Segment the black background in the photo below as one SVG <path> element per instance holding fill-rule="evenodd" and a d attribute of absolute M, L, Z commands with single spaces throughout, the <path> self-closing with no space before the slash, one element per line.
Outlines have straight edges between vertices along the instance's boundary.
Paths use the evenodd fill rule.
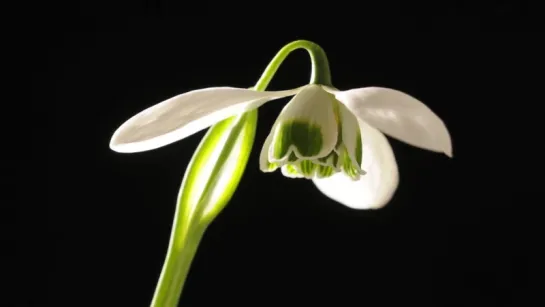
<path fill-rule="evenodd" d="M 284 178 L 280 173 L 264 174 L 258 170 L 258 153 L 268 131 L 287 99 L 275 101 L 260 109 L 254 152 L 232 201 L 208 229 L 197 254 L 181 298 L 180 306 L 295 304 L 345 306 L 473 306 L 528 306 L 529 264 L 527 245 L 532 224 L 528 207 L 538 203 L 531 192 L 537 190 L 544 163 L 533 159 L 542 153 L 542 98 L 538 93 L 543 49 L 536 34 L 506 32 L 518 24 L 535 28 L 536 22 L 527 11 L 504 4 L 475 7 L 367 7 L 354 16 L 340 14 L 358 9 L 344 6 L 317 6 L 318 13 L 276 9 L 218 6 L 196 9 L 167 3 L 145 3 L 103 6 L 90 4 L 59 8 L 34 28 L 44 49 L 32 74 L 34 94 L 43 89 L 42 102 L 53 106 L 55 141 L 49 144 L 50 233 L 43 248 L 51 251 L 52 260 L 40 262 L 50 271 L 47 297 L 35 291 L 17 296 L 15 306 L 44 306 L 47 298 L 52 306 L 149 306 L 167 248 L 177 193 L 185 168 L 204 132 L 154 151 L 123 155 L 109 150 L 108 143 L 113 131 L 130 116 L 160 101 L 188 90 L 216 86 L 252 87 L 274 54 L 285 44 L 297 39 L 307 39 L 322 45 L 329 57 L 334 85 L 340 89 L 374 86 L 390 87 L 409 93 L 427 104 L 445 121 L 453 138 L 454 158 L 418 149 L 390 138 L 400 168 L 400 185 L 389 206 L 377 211 L 353 211 L 322 196 L 309 181 Z M 286 60 L 268 89 L 296 88 L 308 81 L 310 69 L 307 53 L 298 50 Z M 28 290 L 33 283 L 19 274 L 17 283 Z M 423 9 L 436 9 L 441 13 L 426 14 Z"/>

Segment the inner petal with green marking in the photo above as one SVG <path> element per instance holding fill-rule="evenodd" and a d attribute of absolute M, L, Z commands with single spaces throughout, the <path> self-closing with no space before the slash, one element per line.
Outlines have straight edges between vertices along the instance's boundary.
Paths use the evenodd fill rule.
<path fill-rule="evenodd" d="M 354 115 L 331 94 L 318 85 L 309 85 L 300 92 L 284 107 L 266 140 L 260 155 L 260 169 L 265 172 L 272 172 L 281 167 L 282 174 L 291 178 L 323 178 L 331 176 L 338 172 L 343 172 L 352 179 L 356 180 L 365 173 L 361 168 L 362 156 L 362 141 L 358 122 Z"/>

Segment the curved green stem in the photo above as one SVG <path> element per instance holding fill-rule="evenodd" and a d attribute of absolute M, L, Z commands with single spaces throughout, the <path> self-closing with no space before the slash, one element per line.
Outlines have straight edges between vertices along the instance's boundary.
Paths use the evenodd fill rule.
<path fill-rule="evenodd" d="M 251 139 L 247 150 L 251 151 L 257 120 L 257 110 L 253 110 L 246 113 L 229 118 L 214 125 L 207 133 L 196 150 L 190 162 L 180 189 L 169 245 L 165 261 L 154 295 L 151 305 L 153 307 L 173 307 L 177 306 L 188 274 L 199 244 L 208 226 L 222 209 L 213 210 L 213 214 L 204 215 L 205 205 L 209 202 L 214 186 L 222 171 L 229 161 L 232 150 L 243 128 L 252 127 L 253 131 L 247 136 Z M 331 86 L 331 79 L 328 61 L 324 51 L 321 47 L 309 41 L 299 40 L 288 44 L 281 49 L 268 65 L 253 89 L 257 91 L 264 91 L 282 63 L 291 52 L 298 49 L 305 49 L 310 55 L 312 63 L 312 70 L 310 83 Z M 191 189 L 192 185 L 191 178 L 198 170 L 201 160 L 207 157 L 207 151 L 210 144 L 214 144 L 221 133 L 228 133 L 226 143 L 211 173 L 194 211 L 188 216 L 184 194 L 191 193 L 186 188 Z M 227 192 L 225 199 L 229 200 L 236 188 L 232 188 Z M 244 171 L 248 157 L 244 155 L 241 167 Z M 233 186 L 238 186 L 240 175 L 232 181 Z M 245 153 L 249 156 L 249 152 Z"/>
<path fill-rule="evenodd" d="M 265 89 L 284 60 L 293 51 L 299 49 L 304 49 L 310 54 L 312 65 L 311 78 L 310 83 L 323 85 L 332 86 L 330 69 L 329 66 L 329 62 L 323 49 L 318 45 L 312 42 L 305 40 L 297 40 L 286 45 L 281 49 L 271 61 L 256 84 L 255 89 L 259 91 Z"/>

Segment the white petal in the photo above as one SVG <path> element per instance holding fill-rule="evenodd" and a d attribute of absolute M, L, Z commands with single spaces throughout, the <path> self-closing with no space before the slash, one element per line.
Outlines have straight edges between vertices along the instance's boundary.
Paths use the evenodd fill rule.
<path fill-rule="evenodd" d="M 397 165 L 392 149 L 387 139 L 380 131 L 361 121 L 359 121 L 362 137 L 363 147 L 362 164 L 363 168 L 367 173 L 361 176 L 359 180 L 355 181 L 351 179 L 343 173 L 337 173 L 330 177 L 321 179 L 312 179 L 317 188 L 328 197 L 348 207 L 355 209 L 377 209 L 386 205 L 390 200 L 396 191 L 399 181 L 399 177 Z"/>
<path fill-rule="evenodd" d="M 226 87 L 218 87 L 191 91 L 174 97 L 159 103 L 137 114 L 125 122 L 114 133 L 110 142 L 110 148 L 115 151 L 125 153 L 146 151 L 167 145 L 196 133 L 222 120 L 240 113 L 254 109 L 270 100 L 292 95 L 297 93 L 299 89 L 283 91 L 276 91 L 260 92 L 249 89 Z"/>
<path fill-rule="evenodd" d="M 365 172 L 361 167 L 361 156 L 362 152 L 361 141 L 362 140 L 358 120 L 346 106 L 342 104 L 339 104 L 339 110 L 341 121 L 341 132 L 342 142 L 346 148 L 351 161 L 352 166 L 356 168 L 360 174 L 365 174 Z"/>
<path fill-rule="evenodd" d="M 333 150 L 336 143 L 338 130 L 335 116 L 334 105 L 336 102 L 334 96 L 327 92 L 317 85 L 307 85 L 284 107 L 274 125 L 272 145 L 270 146 L 269 157 L 269 161 L 280 162 L 285 161 L 292 153 L 299 158 L 317 158 L 326 156 Z"/>
<path fill-rule="evenodd" d="M 388 135 L 399 140 L 414 146 L 432 151 L 443 152 L 450 157 L 452 157 L 452 146 L 449 132 L 442 120 L 431 110 L 423 103 L 411 96 L 400 91 L 388 88 L 374 87 L 369 87 L 339 92 L 335 93 L 337 99 L 343 103 L 360 119 L 366 122 Z"/>
<path fill-rule="evenodd" d="M 268 157 L 269 149 L 272 142 L 273 136 L 273 132 L 269 133 L 262 147 L 259 160 L 260 170 L 264 172 L 272 172 L 274 171 L 279 167 L 274 164 L 269 162 Z"/>

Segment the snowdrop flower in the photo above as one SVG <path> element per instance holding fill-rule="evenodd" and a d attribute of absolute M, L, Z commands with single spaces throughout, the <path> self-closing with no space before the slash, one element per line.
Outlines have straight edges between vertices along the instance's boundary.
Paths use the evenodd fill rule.
<path fill-rule="evenodd" d="M 231 198 L 245 168 L 254 140 L 258 108 L 267 102 L 289 96 L 293 96 L 280 113 L 262 147 L 259 161 L 262 172 L 280 171 L 286 177 L 311 179 L 318 190 L 331 199 L 353 209 L 369 209 L 382 207 L 388 203 L 398 186 L 398 170 L 395 157 L 386 135 L 423 149 L 443 153 L 452 158 L 452 147 L 449 133 L 443 121 L 419 100 L 401 91 L 382 87 L 367 87 L 343 91 L 332 86 L 327 56 L 321 47 L 309 41 L 300 40 L 287 44 L 277 53 L 253 88 L 215 87 L 191 91 L 166 100 L 144 110 L 128 119 L 114 132 L 109 145 L 115 152 L 130 153 L 152 150 L 185 138 L 212 126 L 201 142 L 188 166 L 180 189 L 170 243 L 151 306 L 176 306 L 198 244 L 206 228 Z M 307 50 L 311 57 L 312 69 L 310 84 L 295 89 L 280 91 L 264 91 L 287 54 L 299 48 Z"/>
<path fill-rule="evenodd" d="M 414 146 L 452 156 L 451 138 L 443 121 L 424 104 L 412 96 L 397 90 L 379 87 L 370 87 L 341 91 L 331 87 L 314 84 L 310 84 L 299 88 L 283 91 L 257 91 L 250 89 L 227 87 L 217 87 L 192 91 L 179 95 L 155 105 L 135 115 L 119 127 L 111 139 L 110 148 L 118 152 L 135 152 L 151 150 L 180 140 L 232 116 L 255 109 L 272 100 L 294 95 L 281 112 L 265 142 L 260 154 L 260 169 L 265 172 L 271 172 L 279 168 L 286 177 L 311 179 L 319 190 L 330 198 L 352 208 L 365 209 L 382 207 L 390 200 L 398 185 L 398 169 L 394 155 L 385 134 Z"/>

